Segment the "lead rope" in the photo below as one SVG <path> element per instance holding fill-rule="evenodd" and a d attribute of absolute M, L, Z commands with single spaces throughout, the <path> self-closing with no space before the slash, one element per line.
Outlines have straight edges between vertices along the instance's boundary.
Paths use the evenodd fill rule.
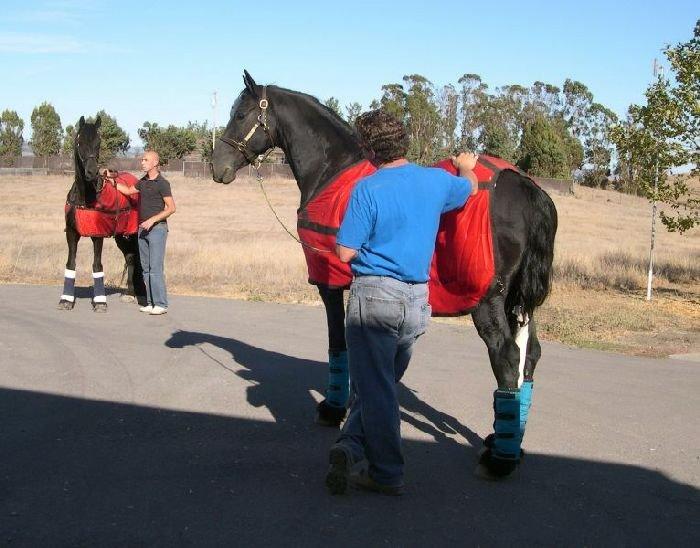
<path fill-rule="evenodd" d="M 314 252 L 322 254 L 329 254 L 333 253 L 333 250 L 321 249 L 313 246 L 304 242 L 292 233 L 278 215 L 275 210 L 269 198 L 263 183 L 264 179 L 260 172 L 259 168 L 262 162 L 270 153 L 273 149 L 269 149 L 263 156 L 259 157 L 253 166 L 256 172 L 256 178 L 265 199 L 270 209 L 280 225 L 292 238 L 302 246 L 313 251 Z"/>

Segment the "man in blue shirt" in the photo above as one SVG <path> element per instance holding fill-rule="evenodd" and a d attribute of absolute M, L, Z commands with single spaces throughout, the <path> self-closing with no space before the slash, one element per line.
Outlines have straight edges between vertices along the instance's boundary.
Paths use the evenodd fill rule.
<path fill-rule="evenodd" d="M 427 281 L 441 214 L 462 207 L 468 198 L 479 190 L 473 170 L 477 156 L 463 153 L 452 159 L 461 176 L 456 177 L 439 168 L 425 168 L 410 163 L 404 158 L 408 148 L 408 139 L 403 123 L 382 110 L 374 110 L 357 117 L 356 127 L 363 143 L 373 156 L 373 163 L 379 168 L 376 173 L 361 180 L 355 187 L 337 237 L 336 253 L 343 262 L 350 262 L 354 277 L 350 290 L 346 316 L 346 334 L 353 402 L 340 436 L 329 455 L 330 467 L 325 481 L 331 493 L 340 494 L 347 490 L 351 466 L 365 459 L 369 462 L 368 470 L 354 479 L 358 487 L 384 494 L 399 495 L 403 493 L 403 459 L 401 451 L 400 416 L 396 386 L 408 366 L 414 341 L 425 332 L 431 312 L 428 297 Z"/>

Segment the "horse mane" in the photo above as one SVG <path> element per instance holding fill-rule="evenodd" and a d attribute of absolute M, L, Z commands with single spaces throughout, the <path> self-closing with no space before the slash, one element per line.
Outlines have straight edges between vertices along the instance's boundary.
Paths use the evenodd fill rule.
<path fill-rule="evenodd" d="M 321 102 L 318 98 L 310 94 L 305 93 L 274 85 L 267 86 L 288 96 L 291 96 L 301 104 L 313 109 L 334 130 L 336 134 L 342 135 L 348 138 L 361 150 L 362 148 L 359 137 L 353 127 L 347 122 L 341 118 L 339 114 L 329 107 Z"/>
<path fill-rule="evenodd" d="M 267 87 L 271 110 L 278 120 L 277 133 L 278 140 L 276 144 L 284 150 L 301 193 L 301 208 L 328 182 L 345 169 L 365 159 L 366 154 L 355 130 L 336 113 L 312 95 L 272 85 Z"/>

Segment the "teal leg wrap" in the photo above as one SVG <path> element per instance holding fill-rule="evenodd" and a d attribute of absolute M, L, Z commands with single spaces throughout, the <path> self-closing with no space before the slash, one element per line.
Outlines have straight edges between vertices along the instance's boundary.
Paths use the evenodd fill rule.
<path fill-rule="evenodd" d="M 518 461 L 520 456 L 520 442 L 521 438 L 520 429 L 520 390 L 509 391 L 505 390 L 496 390 L 494 393 L 494 411 L 495 415 L 494 426 L 494 438 L 492 450 L 492 455 L 497 458 L 507 460 Z"/>
<path fill-rule="evenodd" d="M 524 381 L 520 389 L 520 443 L 522 443 L 529 414 L 531 404 L 533 387 L 533 381 Z"/>
<path fill-rule="evenodd" d="M 349 397 L 349 377 L 348 358 L 347 351 L 329 351 L 329 372 L 328 383 L 326 393 L 326 400 L 329 405 L 341 408 L 345 408 Z"/>

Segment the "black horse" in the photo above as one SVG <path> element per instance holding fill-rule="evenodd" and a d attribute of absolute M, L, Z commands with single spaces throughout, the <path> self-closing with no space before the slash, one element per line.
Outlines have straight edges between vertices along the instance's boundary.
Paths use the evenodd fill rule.
<path fill-rule="evenodd" d="M 549 196 L 528 178 L 515 171 L 506 170 L 501 172 L 490 201 L 496 275 L 487 293 L 472 312 L 473 320 L 479 334 L 486 344 L 498 390 L 494 393 L 495 433 L 487 437 L 478 469 L 492 477 L 502 477 L 513 471 L 520 459 L 520 445 L 530 404 L 533 374 L 541 353 L 533 316 L 534 310 L 543 303 L 550 289 L 554 241 L 557 225 L 557 212 Z M 250 163 L 275 145 L 284 151 L 300 190 L 302 205 L 307 203 L 339 172 L 365 159 L 365 153 L 354 131 L 334 113 L 311 96 L 275 86 L 258 86 L 246 71 L 244 77 L 245 87 L 233 105 L 229 122 L 213 155 L 213 177 L 216 182 L 227 184 L 234 180 L 237 170 Z M 345 349 L 343 290 L 318 287 L 327 315 L 330 352 Z M 317 408 L 322 423 L 338 425 L 346 412 L 329 406 L 325 399 Z"/>
<path fill-rule="evenodd" d="M 98 172 L 100 141 L 99 129 L 101 122 L 99 115 L 93 123 L 89 123 L 81 116 L 76 133 L 74 147 L 74 182 L 68 193 L 65 217 L 65 230 L 68 247 L 68 256 L 64 278 L 64 288 L 57 308 L 63 310 L 72 310 L 75 302 L 75 293 L 74 288 L 77 247 L 80 236 L 76 221 L 76 210 L 80 208 L 88 208 L 95 203 L 105 181 Z M 138 242 L 135 236 L 115 235 L 115 240 L 125 259 L 125 271 L 127 278 L 127 291 L 123 300 L 132 302 L 145 295 L 145 287 L 138 252 Z M 92 237 L 94 256 L 92 269 L 93 273 L 93 310 L 97 312 L 107 312 L 107 305 L 104 284 L 104 274 L 101 259 L 104 237 Z"/>

